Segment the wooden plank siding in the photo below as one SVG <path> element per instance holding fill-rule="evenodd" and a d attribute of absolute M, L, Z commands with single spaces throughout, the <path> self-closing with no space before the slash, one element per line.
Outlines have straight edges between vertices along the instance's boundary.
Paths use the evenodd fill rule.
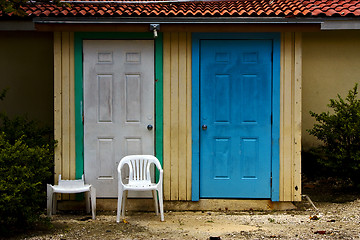
<path fill-rule="evenodd" d="M 164 200 L 191 200 L 191 33 L 181 32 L 172 32 L 170 33 L 164 33 Z"/>
<path fill-rule="evenodd" d="M 74 84 L 74 34 L 70 32 L 55 32 L 54 35 L 54 136 L 57 141 L 57 146 L 55 150 L 55 183 L 57 183 L 58 175 L 61 174 L 63 179 L 75 179 L 75 117 Z M 62 200 L 69 199 L 69 195 L 63 194 Z"/>
<path fill-rule="evenodd" d="M 301 201 L 301 80 L 302 76 L 301 39 L 301 33 L 295 33 L 287 32 L 282 34 L 281 45 L 281 66 L 280 89 L 280 167 L 280 201 Z"/>
<path fill-rule="evenodd" d="M 164 110 L 163 115 L 163 130 L 164 146 L 163 150 L 164 172 L 164 200 L 191 200 L 191 157 L 192 151 L 191 120 L 191 32 L 165 32 L 163 36 L 163 55 L 164 59 L 163 70 L 164 77 L 163 86 L 163 104 Z M 301 196 L 301 84 L 301 51 L 301 33 L 286 32 L 281 35 L 281 66 L 280 91 L 280 201 L 301 201 Z M 65 179 L 75 179 L 75 109 L 74 90 L 74 34 L 70 32 L 54 32 L 54 132 L 55 138 L 58 142 L 55 152 L 55 183 L 60 173 Z"/>

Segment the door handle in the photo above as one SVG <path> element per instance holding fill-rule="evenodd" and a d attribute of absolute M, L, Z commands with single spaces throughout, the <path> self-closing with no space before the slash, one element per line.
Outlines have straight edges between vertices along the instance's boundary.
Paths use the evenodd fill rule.
<path fill-rule="evenodd" d="M 147 124 L 147 128 L 150 132 L 153 128 L 153 127 L 150 123 L 148 126 Z"/>
<path fill-rule="evenodd" d="M 207 125 L 203 124 L 205 125 L 202 125 L 202 130 L 207 130 Z"/>

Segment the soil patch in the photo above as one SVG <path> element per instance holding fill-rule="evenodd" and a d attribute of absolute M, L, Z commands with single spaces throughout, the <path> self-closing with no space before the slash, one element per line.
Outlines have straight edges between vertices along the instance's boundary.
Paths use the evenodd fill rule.
<path fill-rule="evenodd" d="M 360 196 L 357 192 L 342 188 L 337 189 L 333 187 L 329 189 L 323 184 L 315 182 L 304 186 L 303 190 L 314 202 L 316 209 L 304 198 L 302 202 L 295 203 L 298 209 L 286 211 L 233 211 L 211 212 L 165 212 L 165 222 L 160 222 L 160 217 L 151 212 L 127 212 L 126 221 L 116 224 L 116 211 L 98 212 L 96 220 L 92 220 L 89 215 L 85 215 L 81 212 L 61 212 L 53 217 L 51 221 L 53 227 L 20 234 L 8 239 L 57 239 L 61 240 L 70 239 L 191 239 L 322 239 L 360 239 Z"/>

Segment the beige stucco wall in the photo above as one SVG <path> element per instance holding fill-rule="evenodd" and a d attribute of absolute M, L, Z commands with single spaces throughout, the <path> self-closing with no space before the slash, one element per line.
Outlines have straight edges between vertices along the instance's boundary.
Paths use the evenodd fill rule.
<path fill-rule="evenodd" d="M 0 111 L 4 110 L 10 115 L 27 114 L 32 119 L 36 119 L 40 120 L 49 126 L 53 125 L 53 50 L 53 33 L 25 32 L 6 32 L 0 31 L 0 89 L 9 88 L 7 96 L 5 100 L 0 102 Z"/>
<path fill-rule="evenodd" d="M 329 109 L 327 106 L 330 98 L 336 98 L 338 93 L 345 97 L 349 89 L 353 88 L 355 82 L 360 82 L 360 30 L 347 31 L 326 31 L 310 33 L 303 33 L 303 65 L 302 106 L 303 111 L 302 118 L 302 145 L 305 150 L 317 143 L 316 139 L 308 134 L 305 130 L 312 127 L 315 122 L 308 112 L 311 110 L 318 113 Z"/>

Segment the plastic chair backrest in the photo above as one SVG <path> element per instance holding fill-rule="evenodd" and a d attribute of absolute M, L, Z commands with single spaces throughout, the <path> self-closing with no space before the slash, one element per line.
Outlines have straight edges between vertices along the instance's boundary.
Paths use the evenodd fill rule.
<path fill-rule="evenodd" d="M 118 173 L 122 174 L 121 173 L 121 169 L 122 169 L 124 165 L 128 165 L 129 169 L 129 185 L 130 183 L 140 181 L 145 182 L 151 182 L 150 166 L 153 164 L 160 170 L 162 169 L 161 165 L 158 159 L 155 157 L 151 155 L 130 155 L 123 158 L 122 158 L 118 167 Z"/>
<path fill-rule="evenodd" d="M 62 180 L 61 178 L 61 174 L 59 174 L 59 178 L 58 185 L 61 187 L 67 187 L 71 188 L 84 187 L 84 175 L 82 175 L 82 179 L 76 180 Z"/>

